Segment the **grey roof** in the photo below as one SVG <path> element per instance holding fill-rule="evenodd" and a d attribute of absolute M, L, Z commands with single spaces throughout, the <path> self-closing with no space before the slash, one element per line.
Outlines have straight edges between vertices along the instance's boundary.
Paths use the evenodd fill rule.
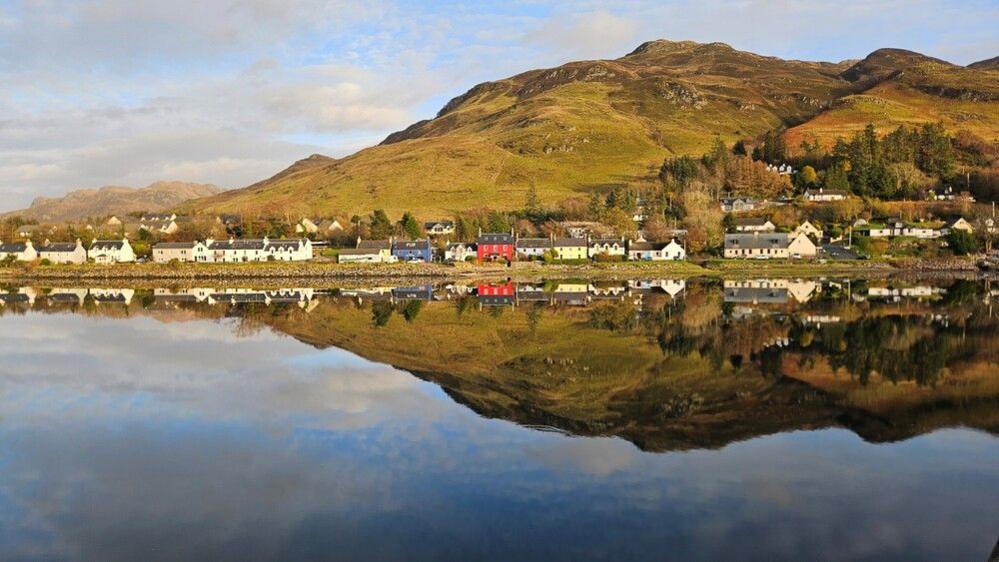
<path fill-rule="evenodd" d="M 272 247 L 279 249 L 284 248 L 293 250 L 298 248 L 303 245 L 305 241 L 301 239 L 281 239 L 279 240 L 270 240 L 268 244 L 271 248 Z"/>
<path fill-rule="evenodd" d="M 125 243 L 123 240 L 94 240 L 91 245 L 91 249 L 108 250 L 119 250 L 123 248 Z"/>
<path fill-rule="evenodd" d="M 478 243 L 483 244 L 514 244 L 516 240 L 515 235 L 508 233 L 483 233 L 478 238 Z"/>
<path fill-rule="evenodd" d="M 586 238 L 559 238 L 555 240 L 553 245 L 556 247 L 586 247 L 588 246 Z"/>
<path fill-rule="evenodd" d="M 174 217 L 172 213 L 147 213 L 142 216 L 140 220 L 145 221 L 165 221 L 172 220 Z"/>
<path fill-rule="evenodd" d="M 745 287 L 737 288 L 724 288 L 724 302 L 747 303 L 772 303 L 777 304 L 788 302 L 788 290 L 785 288 L 767 288 Z"/>
<path fill-rule="evenodd" d="M 786 233 L 753 233 L 751 234 L 726 234 L 724 243 L 725 248 L 738 249 L 763 249 L 786 248 L 790 242 Z"/>
<path fill-rule="evenodd" d="M 452 242 L 447 245 L 447 249 L 451 250 L 456 249 L 460 247 L 466 247 L 464 248 L 474 249 L 475 245 L 474 243 Z"/>
<path fill-rule="evenodd" d="M 628 249 L 630 251 L 659 251 L 666 247 L 671 242 L 660 242 L 638 241 L 634 241 L 629 244 Z"/>
<path fill-rule="evenodd" d="M 521 238 L 517 240 L 517 247 L 522 249 L 537 248 L 552 248 L 552 242 L 550 238 Z"/>
<path fill-rule="evenodd" d="M 426 222 L 424 224 L 425 229 L 430 229 L 436 226 L 450 227 L 454 227 L 454 222 L 449 220 L 440 221 Z"/>
<path fill-rule="evenodd" d="M 762 226 L 771 221 L 765 217 L 744 217 L 742 218 L 736 218 L 733 223 L 739 226 Z"/>
<path fill-rule="evenodd" d="M 194 247 L 199 243 L 196 242 L 162 242 L 164 243 L 159 243 L 153 246 L 153 249 L 190 249 Z"/>
<path fill-rule="evenodd" d="M 395 241 L 392 248 L 394 250 L 425 250 L 431 247 L 430 241 L 425 239 L 406 241 L 403 240 Z"/>
<path fill-rule="evenodd" d="M 391 242 L 388 240 L 360 240 L 357 245 L 357 249 L 372 250 L 387 250 L 391 249 Z"/>
<path fill-rule="evenodd" d="M 623 246 L 625 242 L 621 239 L 615 238 L 600 238 L 596 239 L 591 239 L 590 243 L 591 246 L 598 245 L 609 245 L 618 244 L 619 246 Z"/>
<path fill-rule="evenodd" d="M 214 250 L 263 250 L 266 246 L 263 239 L 234 239 L 236 240 L 214 241 L 209 245 L 209 249 Z"/>
<path fill-rule="evenodd" d="M 339 255 L 374 255 L 378 254 L 380 250 L 376 248 L 344 248 L 339 250 Z"/>
<path fill-rule="evenodd" d="M 72 252 L 77 249 L 77 244 L 74 242 L 70 243 L 49 243 L 48 245 L 39 247 L 37 250 L 39 253 Z"/>
<path fill-rule="evenodd" d="M 4 244 L 0 245 L 0 253 L 19 253 L 25 251 L 27 247 L 27 244 L 22 242 L 23 243 L 12 243 Z"/>

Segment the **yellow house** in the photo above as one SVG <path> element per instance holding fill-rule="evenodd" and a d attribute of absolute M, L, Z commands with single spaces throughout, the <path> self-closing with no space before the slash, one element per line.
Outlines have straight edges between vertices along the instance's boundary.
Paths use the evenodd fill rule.
<path fill-rule="evenodd" d="M 558 260 L 583 260 L 588 259 L 588 243 L 586 238 L 560 238 L 553 241 L 553 251 Z"/>

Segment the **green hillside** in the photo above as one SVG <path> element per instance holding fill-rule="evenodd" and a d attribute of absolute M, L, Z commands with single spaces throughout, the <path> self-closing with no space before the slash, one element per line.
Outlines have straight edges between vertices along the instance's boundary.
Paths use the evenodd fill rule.
<path fill-rule="evenodd" d="M 249 214 L 363 214 L 380 207 L 395 215 L 409 209 L 424 219 L 473 208 L 514 209 L 522 206 L 530 185 L 535 184 L 541 202 L 549 204 L 618 186 L 640 186 L 653 180 L 664 156 L 704 153 L 717 135 L 728 143 L 757 137 L 770 130 L 789 128 L 793 138 L 813 134 L 824 139 L 861 126 L 872 120 L 884 125 L 941 120 L 950 128 L 968 128 L 985 139 L 996 139 L 999 131 L 996 72 L 959 67 L 907 51 L 881 50 L 860 62 L 822 63 L 783 60 L 740 51 L 719 43 L 652 41 L 620 59 L 572 62 L 555 68 L 529 71 L 506 79 L 480 84 L 446 104 L 437 116 L 389 136 L 383 143 L 338 160 L 314 156 L 263 182 L 188 204 L 184 210 Z"/>

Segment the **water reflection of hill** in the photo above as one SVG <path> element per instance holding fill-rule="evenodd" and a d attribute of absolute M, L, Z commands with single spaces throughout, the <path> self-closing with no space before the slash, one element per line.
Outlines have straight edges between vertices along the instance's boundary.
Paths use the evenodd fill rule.
<path fill-rule="evenodd" d="M 236 317 L 242 332 L 270 328 L 318 347 L 334 346 L 404 369 L 441 386 L 451 397 L 482 415 L 584 435 L 610 435 L 624 438 L 649 451 L 722 446 L 730 442 L 781 431 L 836 426 L 847 427 L 870 442 L 903 439 L 939 428 L 962 425 L 999 433 L 999 317 L 991 287 L 975 281 L 903 286 L 843 281 L 808 282 L 757 280 L 719 283 L 656 281 L 612 283 L 560 282 L 532 285 L 386 287 L 344 290 L 281 289 L 277 290 L 225 289 L 134 290 L 12 289 L 0 299 L 0 313 L 65 311 L 110 316 L 146 314 L 165 320 Z"/>

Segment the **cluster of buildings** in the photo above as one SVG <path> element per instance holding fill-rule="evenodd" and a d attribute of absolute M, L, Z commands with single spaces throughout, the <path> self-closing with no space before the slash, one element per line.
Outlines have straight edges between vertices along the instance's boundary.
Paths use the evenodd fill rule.
<path fill-rule="evenodd" d="M 757 259 L 796 259 L 814 257 L 819 253 L 816 241 L 822 238 L 823 233 L 809 221 L 805 221 L 789 233 L 778 233 L 774 224 L 767 218 L 738 218 L 734 222 L 735 233 L 725 235 L 723 256 L 726 258 Z"/>
<path fill-rule="evenodd" d="M 474 259 L 482 261 L 508 261 L 550 258 L 563 261 L 594 259 L 600 256 L 639 261 L 655 261 L 682 260 L 686 258 L 686 250 L 674 238 L 668 242 L 654 242 L 621 238 L 563 237 L 521 237 L 511 233 L 480 233 L 475 243 L 458 242 L 445 244 L 442 251 L 436 251 L 430 239 L 410 240 L 366 240 L 358 239 L 356 247 L 340 250 L 339 258 L 340 263 L 378 263 L 443 261 L 448 262 L 458 262 Z"/>
<path fill-rule="evenodd" d="M 127 239 L 117 240 L 94 240 L 88 249 L 84 247 L 81 240 L 77 239 L 74 243 L 52 243 L 47 240 L 41 245 L 36 248 L 29 239 L 22 242 L 0 243 L 0 261 L 9 260 L 28 262 L 39 260 L 46 260 L 50 263 L 57 264 L 81 264 L 91 260 L 95 262 L 104 264 L 132 262 L 136 261 L 136 254 Z"/>
<path fill-rule="evenodd" d="M 152 249 L 152 258 L 155 263 L 184 262 L 209 263 L 239 263 L 277 261 L 305 261 L 313 259 L 313 247 L 310 239 L 270 239 L 266 237 L 260 239 L 239 239 L 194 241 L 190 242 L 165 242 L 154 245 Z"/>
<path fill-rule="evenodd" d="M 870 223 L 866 221 L 859 220 L 853 224 L 855 230 L 872 238 L 883 238 L 910 237 L 920 239 L 936 239 L 946 236 L 952 231 L 961 231 L 972 233 L 975 229 L 965 218 L 958 218 L 942 225 L 921 223 L 915 224 L 908 224 L 900 222 L 884 225 Z"/>

